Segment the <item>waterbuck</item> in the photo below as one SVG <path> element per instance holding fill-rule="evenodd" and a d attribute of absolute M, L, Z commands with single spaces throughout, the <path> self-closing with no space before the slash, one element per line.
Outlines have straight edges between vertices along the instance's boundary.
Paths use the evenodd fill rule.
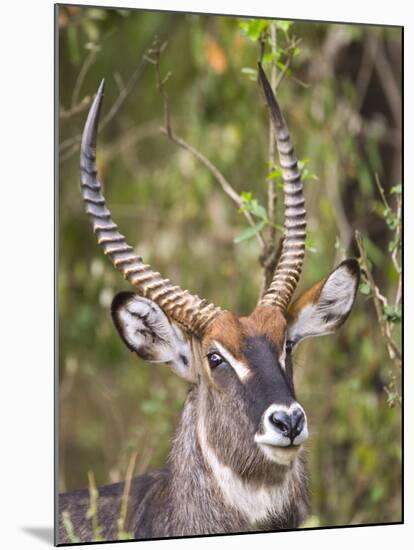
<path fill-rule="evenodd" d="M 191 384 L 166 466 L 161 470 L 133 478 L 129 492 L 128 513 L 125 529 L 139 539 L 297 528 L 308 513 L 308 497 L 303 445 L 309 435 L 306 413 L 296 399 L 293 377 L 292 352 L 303 339 L 332 333 L 345 322 L 353 305 L 359 281 L 359 266 L 355 259 L 348 259 L 289 305 L 301 273 L 305 250 L 306 216 L 300 171 L 284 118 L 263 70 L 259 65 L 259 79 L 270 113 L 283 174 L 285 203 L 284 236 L 279 259 L 272 282 L 250 316 L 239 317 L 183 290 L 152 270 L 125 240 L 106 207 L 96 169 L 96 143 L 99 115 L 103 97 L 103 82 L 90 109 L 83 135 L 81 149 L 81 186 L 84 203 L 98 241 L 115 266 L 136 289 L 137 293 L 121 292 L 113 299 L 111 311 L 116 329 L 129 350 L 150 362 L 166 364 Z M 125 482 L 99 487 L 98 522 L 105 540 L 117 539 L 117 524 Z M 91 519 L 87 517 L 90 497 L 87 489 L 59 495 L 59 515 L 68 511 L 75 535 L 83 541 L 92 540 Z M 68 542 L 66 528 L 60 519 L 59 543 Z"/>

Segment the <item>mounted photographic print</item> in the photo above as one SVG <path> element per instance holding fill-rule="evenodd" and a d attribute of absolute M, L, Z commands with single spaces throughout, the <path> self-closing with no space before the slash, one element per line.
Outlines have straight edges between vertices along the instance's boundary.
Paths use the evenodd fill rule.
<path fill-rule="evenodd" d="M 56 509 L 55 544 L 157 539 L 397 523 L 402 523 L 401 334 L 402 310 L 402 28 L 396 27 L 136 10 L 59 4 L 56 8 L 57 268 Z"/>

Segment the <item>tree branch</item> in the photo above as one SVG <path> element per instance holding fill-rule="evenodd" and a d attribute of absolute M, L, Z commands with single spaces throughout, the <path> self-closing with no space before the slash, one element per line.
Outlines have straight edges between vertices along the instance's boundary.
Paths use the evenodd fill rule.
<path fill-rule="evenodd" d="M 391 258 L 395 269 L 399 276 L 397 290 L 394 305 L 397 309 L 401 305 L 402 293 L 402 270 L 398 256 L 399 248 L 397 243 L 399 243 L 401 238 L 401 224 L 399 222 L 395 229 L 393 242 L 396 243 L 391 254 Z M 378 174 L 375 174 L 375 181 L 385 208 L 391 211 L 390 205 L 386 197 L 384 189 L 379 178 Z M 402 206 L 401 197 L 398 193 L 396 199 L 396 215 L 397 219 L 401 220 L 401 210 Z"/>
<path fill-rule="evenodd" d="M 169 106 L 168 97 L 165 87 L 166 82 L 170 76 L 170 72 L 162 79 L 160 68 L 160 58 L 161 54 L 166 47 L 166 43 L 159 45 L 156 42 L 150 50 L 149 48 L 149 54 L 146 58 L 147 61 L 154 64 L 156 72 L 157 86 L 163 101 L 164 119 L 164 126 L 160 128 L 161 133 L 166 136 L 174 143 L 191 154 L 207 168 L 221 187 L 227 196 L 236 204 L 238 208 L 242 208 L 243 204 L 243 200 L 230 183 L 215 165 L 209 159 L 193 146 L 189 144 L 175 133 L 172 128 Z M 265 248 L 265 241 L 262 232 L 258 230 L 256 237 L 262 250 Z M 243 214 L 250 225 L 255 226 L 256 224 L 250 212 L 243 210 Z"/>
<path fill-rule="evenodd" d="M 384 338 L 388 353 L 391 360 L 401 366 L 402 356 L 401 358 L 401 353 L 391 334 L 392 328 L 392 324 L 384 317 L 383 308 L 388 305 L 388 301 L 381 293 L 375 282 L 373 275 L 370 269 L 367 255 L 364 243 L 360 233 L 356 230 L 355 237 L 360 254 L 362 267 L 364 271 L 371 290 L 373 300 L 378 322 L 380 326 L 381 332 Z"/>
<path fill-rule="evenodd" d="M 91 97 L 89 96 L 85 96 L 81 101 L 73 106 L 69 109 L 68 110 L 64 109 L 61 105 L 59 112 L 59 118 L 62 120 L 66 120 L 78 114 L 83 111 L 90 105 L 91 101 Z"/>
<path fill-rule="evenodd" d="M 73 109 L 76 104 L 79 103 L 79 94 L 85 78 L 90 68 L 96 60 L 97 53 L 99 50 L 99 45 L 93 44 L 89 52 L 84 61 L 80 70 L 73 89 L 71 100 L 71 109 Z"/>
<path fill-rule="evenodd" d="M 401 117 L 402 113 L 401 100 L 401 94 L 392 69 L 382 42 L 376 37 L 371 52 L 377 71 L 378 77 L 381 83 L 390 108 L 393 114 L 394 120 L 397 128 L 401 128 Z"/>
<path fill-rule="evenodd" d="M 145 56 L 142 55 L 136 67 L 125 86 L 121 90 L 118 95 L 111 108 L 103 119 L 100 125 L 101 131 L 114 118 L 136 83 L 142 72 L 145 66 Z M 59 147 L 60 161 L 63 162 L 68 159 L 79 150 L 82 134 L 80 133 L 69 138 L 61 143 Z M 72 97 L 76 97 L 74 93 Z M 119 84 L 119 77 L 117 81 Z"/>

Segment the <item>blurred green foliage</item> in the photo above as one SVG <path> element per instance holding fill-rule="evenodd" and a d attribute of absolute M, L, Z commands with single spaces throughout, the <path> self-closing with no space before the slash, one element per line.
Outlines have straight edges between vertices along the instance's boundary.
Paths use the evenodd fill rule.
<path fill-rule="evenodd" d="M 240 315 L 254 309 L 261 283 L 258 247 L 238 210 L 223 193 L 209 172 L 187 152 L 178 148 L 159 132 L 164 116 L 153 65 L 141 61 L 155 36 L 168 43 L 161 60 L 163 74 L 172 73 L 167 83 L 173 128 L 221 169 L 242 198 L 262 230 L 266 224 L 266 179 L 268 175 L 268 119 L 255 79 L 259 42 L 270 21 L 192 15 L 61 6 L 59 10 L 59 99 L 60 103 L 59 262 L 60 491 L 88 486 L 87 471 L 93 471 L 98 485 L 124 478 L 130 454 L 138 450 L 137 473 L 161 466 L 166 458 L 175 425 L 187 391 L 186 384 L 161 365 L 148 365 L 128 352 L 115 332 L 109 312 L 112 295 L 127 286 L 100 251 L 83 210 L 79 189 L 79 139 L 89 102 L 103 76 L 107 80 L 103 117 L 115 106 L 116 111 L 99 134 L 98 165 L 105 184 L 105 195 L 116 221 L 127 238 L 155 268 L 177 283 Z M 359 255 L 352 234 L 357 229 L 363 234 L 372 271 L 383 293 L 393 299 L 399 279 L 390 258 L 394 211 L 383 212 L 374 177 L 377 173 L 392 206 L 396 195 L 390 190 L 401 183 L 401 123 L 398 118 L 401 84 L 401 31 L 389 28 L 278 21 L 278 71 L 287 64 L 286 36 L 301 38 L 277 93 L 303 165 L 310 237 L 302 285 L 303 289 L 325 275 L 346 255 Z M 387 404 L 386 385 L 399 386 L 399 375 L 391 363 L 376 318 L 369 287 L 364 284 L 349 321 L 337 335 L 303 343 L 296 356 L 296 391 L 308 414 L 311 430 L 309 453 L 313 526 L 399 521 L 401 517 L 401 410 Z M 394 98 L 385 87 L 377 56 L 383 53 L 395 80 Z M 283 223 L 281 191 L 278 187 L 277 227 Z M 400 312 L 387 311 L 396 318 L 395 337 L 400 344 Z M 273 62 L 265 44 L 263 61 Z"/>

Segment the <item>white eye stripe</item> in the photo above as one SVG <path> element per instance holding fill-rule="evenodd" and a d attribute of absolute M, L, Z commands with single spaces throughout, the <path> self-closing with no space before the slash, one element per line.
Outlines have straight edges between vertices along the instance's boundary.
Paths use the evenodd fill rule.
<path fill-rule="evenodd" d="M 233 369 L 236 373 L 238 377 L 242 382 L 252 375 L 251 371 L 243 362 L 239 361 L 222 345 L 218 341 L 213 341 L 214 345 L 217 349 L 217 350 L 223 358 Z"/>
<path fill-rule="evenodd" d="M 282 350 L 278 359 L 279 361 L 280 366 L 285 370 L 286 351 L 286 347 L 287 337 L 285 336 L 284 342 L 282 348 Z"/>

